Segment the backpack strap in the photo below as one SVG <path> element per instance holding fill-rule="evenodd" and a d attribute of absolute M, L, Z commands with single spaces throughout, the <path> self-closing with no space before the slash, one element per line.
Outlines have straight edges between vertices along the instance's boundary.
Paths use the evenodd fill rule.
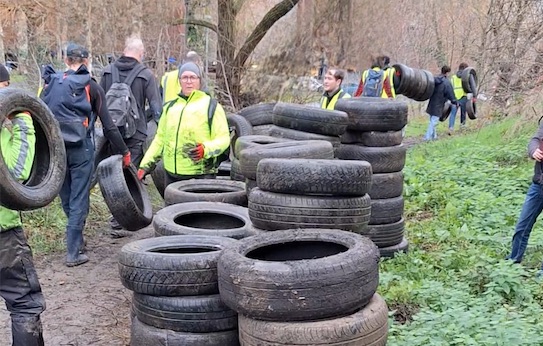
<path fill-rule="evenodd" d="M 209 131 L 211 132 L 214 115 L 215 112 L 217 107 L 217 100 L 211 97 L 208 109 L 208 119 Z"/>
<path fill-rule="evenodd" d="M 165 111 L 163 111 L 163 114 L 167 114 L 169 110 L 174 103 L 176 103 L 177 99 L 173 99 L 175 100 L 168 101 L 165 105 L 164 103 L 163 108 L 165 108 Z"/>
<path fill-rule="evenodd" d="M 137 77 L 141 71 L 142 72 L 146 67 L 142 64 L 141 63 L 132 69 L 132 70 L 128 75 L 124 81 L 123 83 L 127 84 L 127 85 L 131 86 L 133 82 Z"/>
<path fill-rule="evenodd" d="M 120 81 L 119 71 L 115 64 L 111 64 L 112 82 L 113 83 L 119 83 Z"/>

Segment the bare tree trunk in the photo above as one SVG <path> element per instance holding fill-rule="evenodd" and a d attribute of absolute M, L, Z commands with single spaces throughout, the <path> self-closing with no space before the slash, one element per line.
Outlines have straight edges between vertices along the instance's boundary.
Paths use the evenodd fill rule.
<path fill-rule="evenodd" d="M 5 54 L 4 39 L 4 35 L 2 23 L 0 21 L 0 63 L 5 64 Z"/>
<path fill-rule="evenodd" d="M 25 13 L 22 9 L 17 9 L 15 13 L 15 25 L 17 44 L 17 54 L 19 65 L 19 70 L 23 73 L 27 72 L 25 67 L 28 56 L 28 19 Z"/>

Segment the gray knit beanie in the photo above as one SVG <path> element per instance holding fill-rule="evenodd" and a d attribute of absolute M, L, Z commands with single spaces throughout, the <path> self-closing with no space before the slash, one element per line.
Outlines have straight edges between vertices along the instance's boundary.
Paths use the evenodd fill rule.
<path fill-rule="evenodd" d="M 189 71 L 194 73 L 199 77 L 201 78 L 201 71 L 199 67 L 199 66 L 192 62 L 187 62 L 185 63 L 179 67 L 179 78 L 182 76 L 183 72 Z"/>

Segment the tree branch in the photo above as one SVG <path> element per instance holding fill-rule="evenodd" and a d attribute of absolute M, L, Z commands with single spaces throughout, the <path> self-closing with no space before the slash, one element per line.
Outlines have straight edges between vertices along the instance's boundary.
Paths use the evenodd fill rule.
<path fill-rule="evenodd" d="M 193 18 L 189 19 L 183 19 L 178 19 L 170 22 L 169 24 L 172 25 L 179 25 L 184 24 L 200 26 L 205 27 L 215 32 L 216 33 L 218 33 L 217 26 L 214 24 L 210 22 L 204 20 L 194 19 Z"/>
<path fill-rule="evenodd" d="M 250 55 L 268 31 L 275 23 L 277 21 L 289 12 L 300 0 L 283 0 L 272 8 L 264 17 L 245 41 L 235 58 L 233 66 L 242 67 L 245 63 Z"/>
<path fill-rule="evenodd" d="M 243 6 L 245 4 L 246 0 L 238 0 L 234 1 L 232 8 L 234 15 L 234 16 L 238 16 L 237 15 Z"/>

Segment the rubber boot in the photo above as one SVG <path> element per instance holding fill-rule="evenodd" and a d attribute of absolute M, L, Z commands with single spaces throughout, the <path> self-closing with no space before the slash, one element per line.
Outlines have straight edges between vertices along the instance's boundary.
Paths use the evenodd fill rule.
<path fill-rule="evenodd" d="M 42 325 L 39 316 L 37 317 L 12 317 L 12 334 L 13 346 L 44 346 L 44 343 L 42 331 Z"/>
<path fill-rule="evenodd" d="M 67 249 L 67 253 L 66 266 L 71 267 L 80 265 L 86 263 L 90 259 L 84 254 L 80 253 L 81 246 L 83 243 L 82 230 L 68 229 L 66 239 Z"/>

